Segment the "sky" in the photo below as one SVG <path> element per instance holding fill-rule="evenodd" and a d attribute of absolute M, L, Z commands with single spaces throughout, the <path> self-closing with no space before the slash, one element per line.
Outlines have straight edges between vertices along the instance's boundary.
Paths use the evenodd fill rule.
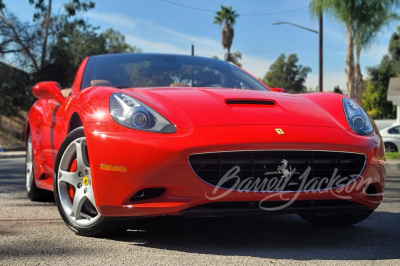
<path fill-rule="evenodd" d="M 305 27 L 318 30 L 318 19 L 312 17 L 309 12 L 309 0 L 168 0 L 94 0 L 96 7 L 91 11 L 77 15 L 88 20 L 93 26 L 100 26 L 99 32 L 111 28 L 119 31 L 126 36 L 126 42 L 141 49 L 146 53 L 159 53 L 190 54 L 192 43 L 195 47 L 195 55 L 208 57 L 217 56 L 222 59 L 225 53 L 221 44 L 221 26 L 213 23 L 215 14 L 222 6 L 232 6 L 240 16 L 236 21 L 234 28 L 235 32 L 231 52 L 240 51 L 242 55 L 242 67 L 257 77 L 263 78 L 270 66 L 283 52 L 286 56 L 295 52 L 299 59 L 299 64 L 311 67 L 312 71 L 308 76 L 306 83 L 307 88 L 315 89 L 318 85 L 318 34 L 285 24 L 279 25 L 271 25 L 276 21 L 293 23 Z M 345 90 L 345 77 L 344 73 L 347 49 L 347 35 L 344 27 L 328 16 L 324 16 L 324 25 L 323 29 L 324 91 L 332 91 L 336 85 Z M 366 67 L 378 65 L 387 50 L 391 34 L 396 31 L 398 23 L 394 22 L 380 32 L 375 42 L 368 50 L 364 50 L 361 55 L 361 67 L 365 77 L 367 74 Z M 28 0 L 4 0 L 8 10 L 14 13 L 23 21 L 31 21 L 34 8 L 28 4 Z M 53 13 L 56 14 L 65 1 L 53 0 Z M 193 7 L 188 8 L 181 5 Z"/>

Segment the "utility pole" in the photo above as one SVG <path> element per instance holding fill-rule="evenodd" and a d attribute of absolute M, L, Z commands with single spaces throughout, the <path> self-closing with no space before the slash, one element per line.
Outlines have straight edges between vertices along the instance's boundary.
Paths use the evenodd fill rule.
<path fill-rule="evenodd" d="M 323 90 L 323 18 L 322 11 L 319 17 L 319 92 L 322 92 Z"/>
<path fill-rule="evenodd" d="M 323 19 L 322 12 L 319 17 L 319 31 L 314 30 L 306 27 L 289 22 L 281 22 L 277 21 L 271 24 L 273 25 L 277 25 L 286 24 L 309 31 L 315 33 L 319 35 L 319 87 L 319 92 L 323 92 Z"/>

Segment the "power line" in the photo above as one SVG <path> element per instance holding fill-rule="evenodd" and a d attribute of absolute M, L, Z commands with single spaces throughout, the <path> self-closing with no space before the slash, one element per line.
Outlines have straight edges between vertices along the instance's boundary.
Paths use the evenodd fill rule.
<path fill-rule="evenodd" d="M 266 16 L 280 14 L 293 12 L 298 11 L 303 9 L 308 8 L 308 4 L 307 6 L 300 7 L 296 9 L 289 10 L 277 12 L 271 13 L 256 13 L 250 14 L 252 13 L 245 13 L 239 15 L 246 16 Z"/>
<path fill-rule="evenodd" d="M 268 16 L 273 15 L 286 13 L 298 11 L 309 7 L 307 6 L 309 5 L 301 7 L 295 9 L 277 12 L 269 13 L 242 13 L 239 15 L 244 16 Z M 205 9 L 187 5 L 174 2 L 167 0 L 158 0 L 160 1 L 174 5 L 183 7 L 200 11 L 209 12 L 215 13 L 217 11 L 213 10 Z"/>
<path fill-rule="evenodd" d="M 273 52 L 277 52 L 292 51 L 294 52 L 306 50 L 315 50 L 319 48 L 317 47 L 294 47 L 292 48 L 288 47 L 284 47 L 280 49 L 270 50 L 255 50 L 245 51 L 246 53 L 253 54 L 263 54 Z M 343 47 L 343 45 L 333 45 L 324 47 L 325 48 L 332 48 Z"/>
<path fill-rule="evenodd" d="M 176 3 L 171 1 L 165 0 L 158 0 L 160 1 L 171 4 L 183 7 L 192 9 L 202 11 L 215 13 L 215 11 L 206 9 L 200 8 L 195 7 L 182 4 Z"/>

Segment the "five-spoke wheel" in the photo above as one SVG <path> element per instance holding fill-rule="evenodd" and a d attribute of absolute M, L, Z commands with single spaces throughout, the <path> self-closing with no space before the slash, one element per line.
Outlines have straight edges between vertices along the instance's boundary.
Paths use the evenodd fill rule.
<path fill-rule="evenodd" d="M 114 230 L 114 225 L 109 218 L 102 216 L 97 207 L 93 188 L 93 176 L 90 167 L 88 149 L 83 127 L 79 127 L 69 133 L 61 145 L 57 155 L 54 169 L 53 182 L 55 199 L 59 211 L 63 219 L 70 228 L 77 234 L 89 236 L 98 236 L 106 234 Z"/>
<path fill-rule="evenodd" d="M 92 181 L 87 150 L 86 140 L 85 136 L 72 141 L 64 152 L 58 168 L 58 192 L 60 199 L 61 206 L 66 214 L 68 219 L 73 223 L 80 225 L 90 225 L 96 222 L 101 216 L 96 207 L 92 185 Z"/>

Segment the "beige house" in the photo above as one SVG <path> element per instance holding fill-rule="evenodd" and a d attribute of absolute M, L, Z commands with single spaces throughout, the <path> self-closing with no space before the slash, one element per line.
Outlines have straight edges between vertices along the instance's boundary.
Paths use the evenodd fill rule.
<path fill-rule="evenodd" d="M 400 78 L 398 77 L 392 77 L 389 82 L 388 92 L 387 95 L 387 99 L 388 101 L 392 101 L 393 105 L 396 105 L 397 109 L 396 116 L 396 123 L 400 123 Z"/>

